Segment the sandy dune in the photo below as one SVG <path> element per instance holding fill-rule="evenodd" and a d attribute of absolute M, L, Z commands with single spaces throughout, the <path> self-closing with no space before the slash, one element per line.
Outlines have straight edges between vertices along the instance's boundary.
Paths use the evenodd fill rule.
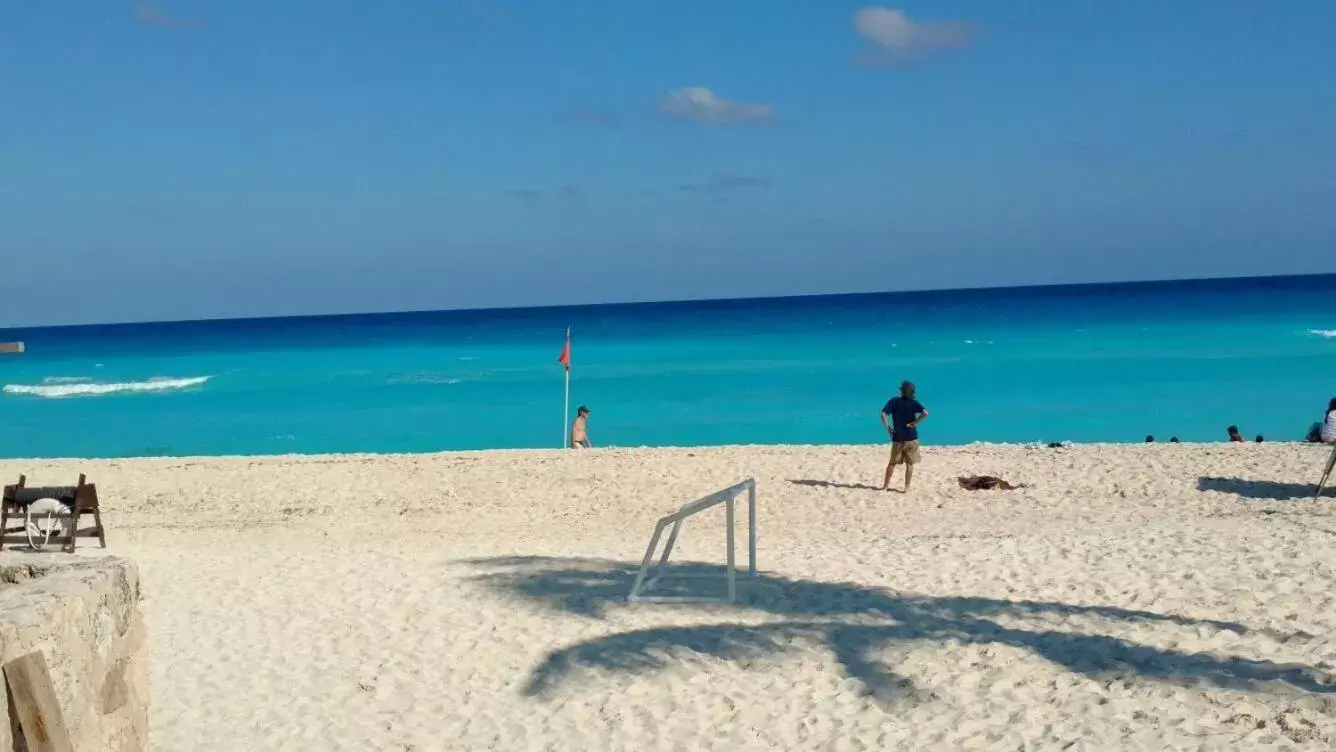
<path fill-rule="evenodd" d="M 0 478 L 26 472 L 34 482 L 66 483 L 86 471 L 104 494 L 112 553 L 131 556 L 142 566 L 151 641 L 152 745 L 161 750 L 549 750 L 1166 749 L 1331 749 L 1336 743 L 1336 497 L 1309 499 L 1326 453 L 1308 445 L 997 447 L 929 448 L 909 496 L 862 488 L 880 480 L 884 447 L 799 447 L 472 453 L 447 455 L 0 462 Z M 739 605 L 627 605 L 622 601 L 656 517 L 748 475 L 759 482 L 760 577 L 741 583 Z M 689 521 L 674 557 L 683 564 L 663 586 L 672 592 L 709 592 L 718 587 L 724 558 L 722 508 Z M 1012 492 L 964 492 L 956 475 L 992 473 L 1032 487 Z"/>

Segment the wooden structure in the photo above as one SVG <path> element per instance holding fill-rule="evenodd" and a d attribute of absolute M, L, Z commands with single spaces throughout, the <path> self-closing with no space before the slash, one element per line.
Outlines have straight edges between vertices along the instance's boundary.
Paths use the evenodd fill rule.
<path fill-rule="evenodd" d="M 11 714 L 17 719 L 28 752 L 74 752 L 69 731 L 64 722 L 55 689 L 43 654 L 39 651 L 26 654 L 5 664 L 3 670 L 11 701 Z"/>
<path fill-rule="evenodd" d="M 68 525 L 68 533 L 64 540 L 62 550 L 73 553 L 77 537 L 97 537 L 102 548 L 106 548 L 105 532 L 101 517 L 95 484 L 86 483 L 85 475 L 81 474 L 76 486 L 42 487 L 26 487 L 26 476 L 20 476 L 17 484 L 4 487 L 0 517 L 0 548 L 14 544 L 27 544 L 26 529 L 26 507 L 41 498 L 55 498 L 71 509 Z M 94 526 L 79 529 L 81 519 L 89 515 L 93 516 Z M 10 521 L 16 518 L 21 525 L 17 528 L 10 528 Z"/>
<path fill-rule="evenodd" d="M 25 352 L 25 346 L 23 342 L 0 342 L 0 354 L 20 354 Z"/>
<path fill-rule="evenodd" d="M 1336 470 L 1336 446 L 1333 450 L 1322 475 L 1318 483 L 1314 499 L 1320 498 L 1332 475 L 1334 470 Z"/>

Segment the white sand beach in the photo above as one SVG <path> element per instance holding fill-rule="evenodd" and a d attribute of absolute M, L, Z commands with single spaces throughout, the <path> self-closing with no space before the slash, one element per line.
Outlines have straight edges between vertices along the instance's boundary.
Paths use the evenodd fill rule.
<path fill-rule="evenodd" d="M 111 554 L 132 557 L 141 567 L 151 652 L 151 735 L 156 750 L 449 750 L 1330 749 L 1336 744 L 1336 498 L 1310 499 L 1327 452 L 1322 447 L 1280 444 L 1082 446 L 1063 449 L 1011 446 L 927 447 L 910 495 L 878 492 L 886 447 L 749 447 L 464 453 L 432 455 L 0 462 L 0 478 L 64 484 L 85 472 L 102 493 Z M 740 581 L 737 605 L 624 604 L 627 588 L 657 517 L 750 475 L 759 481 L 759 577 Z M 714 576 L 667 581 L 668 589 L 714 589 L 724 560 L 722 506 L 689 520 L 674 555 L 682 573 Z M 1012 492 L 962 491 L 957 475 L 992 473 L 1030 487 Z M 738 565 L 745 568 L 745 513 L 738 518 Z M 83 539 L 79 555 L 102 554 Z"/>

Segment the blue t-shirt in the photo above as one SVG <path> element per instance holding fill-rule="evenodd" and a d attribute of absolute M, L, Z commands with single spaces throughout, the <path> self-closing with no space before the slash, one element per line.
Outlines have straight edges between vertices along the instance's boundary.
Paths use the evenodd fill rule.
<path fill-rule="evenodd" d="M 914 398 L 895 397 L 888 401 L 882 412 L 891 416 L 892 428 L 892 438 L 895 442 L 918 441 L 917 428 L 907 425 L 917 419 L 924 410 L 923 406 Z"/>

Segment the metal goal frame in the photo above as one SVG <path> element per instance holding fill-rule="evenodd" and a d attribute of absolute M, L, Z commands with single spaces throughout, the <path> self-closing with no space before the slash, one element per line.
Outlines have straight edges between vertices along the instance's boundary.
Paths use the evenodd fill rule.
<path fill-rule="evenodd" d="M 719 602 L 734 603 L 736 599 L 735 530 L 735 509 L 737 497 L 746 491 L 748 522 L 748 577 L 756 577 L 756 509 L 757 489 L 755 479 L 749 478 L 739 483 L 682 506 L 679 510 L 658 520 L 640 567 L 627 598 L 627 603 L 646 602 Z M 685 519 L 722 503 L 726 505 L 726 596 L 722 598 L 687 596 L 660 596 L 643 594 L 652 589 L 661 579 Z M 670 524 L 672 528 L 652 577 L 646 578 L 663 532 Z"/>

